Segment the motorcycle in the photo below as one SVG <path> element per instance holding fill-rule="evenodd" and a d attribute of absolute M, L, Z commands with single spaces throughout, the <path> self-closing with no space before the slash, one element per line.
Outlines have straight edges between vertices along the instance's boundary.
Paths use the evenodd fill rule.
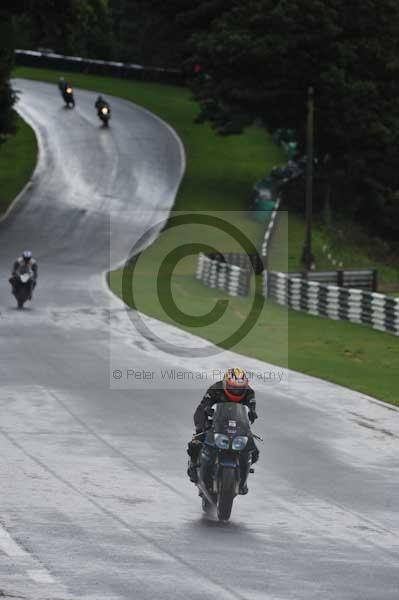
<path fill-rule="evenodd" d="M 62 96 L 67 107 L 69 108 L 71 106 L 73 109 L 75 106 L 75 102 L 72 87 L 68 86 L 62 90 Z"/>
<path fill-rule="evenodd" d="M 202 498 L 202 507 L 205 513 L 209 513 L 216 508 L 217 516 L 220 521 L 228 521 L 231 515 L 234 499 L 239 493 L 240 485 L 246 484 L 249 473 L 253 471 L 251 467 L 252 452 L 256 447 L 253 439 L 264 440 L 251 432 L 247 409 L 244 405 L 230 402 L 216 404 L 216 408 L 208 417 L 211 421 L 211 425 L 207 432 L 196 435 L 203 437 L 203 443 L 197 468 L 199 494 Z"/>
<path fill-rule="evenodd" d="M 99 118 L 103 122 L 104 126 L 104 127 L 108 127 L 108 125 L 111 115 L 111 110 L 109 106 L 104 105 L 99 108 L 97 113 Z"/>
<path fill-rule="evenodd" d="M 15 277 L 13 288 L 13 294 L 17 301 L 18 308 L 22 309 L 25 303 L 32 298 L 32 294 L 34 285 L 33 272 L 29 270 L 19 272 Z"/>

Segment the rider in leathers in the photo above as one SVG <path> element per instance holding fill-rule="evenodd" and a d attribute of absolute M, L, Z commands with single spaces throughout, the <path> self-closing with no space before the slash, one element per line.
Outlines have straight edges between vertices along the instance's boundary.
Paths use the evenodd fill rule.
<path fill-rule="evenodd" d="M 30 299 L 32 298 L 32 294 L 35 287 L 37 283 L 38 273 L 38 268 L 37 261 L 33 258 L 31 250 L 25 250 L 21 256 L 17 258 L 13 265 L 11 277 L 9 281 L 12 286 L 12 293 L 14 293 L 16 280 L 18 275 L 21 271 L 32 271 L 33 275 L 31 290 L 30 295 Z"/>
<path fill-rule="evenodd" d="M 97 111 L 97 114 L 99 114 L 102 108 L 105 107 L 109 109 L 110 109 L 110 106 L 106 100 L 100 95 L 99 95 L 95 103 L 95 107 Z"/>
<path fill-rule="evenodd" d="M 67 89 L 72 87 L 71 84 L 62 77 L 60 77 L 58 83 L 58 87 L 63 97 Z"/>
<path fill-rule="evenodd" d="M 198 406 L 194 414 L 194 422 L 196 430 L 196 435 L 205 431 L 208 427 L 208 418 L 212 413 L 212 408 L 214 404 L 230 401 L 238 402 L 247 406 L 249 410 L 248 415 L 250 422 L 253 423 L 257 417 L 255 395 L 253 389 L 249 386 L 247 377 L 244 371 L 238 368 L 228 369 L 223 380 L 214 384 L 208 389 L 201 402 Z M 198 435 L 188 444 L 188 453 L 191 459 L 188 470 L 188 474 L 192 482 L 197 483 L 197 475 L 196 466 L 202 445 L 203 437 Z M 248 472 L 242 472 L 242 478 L 240 486 L 240 493 L 245 495 L 248 491 L 246 484 Z M 259 456 L 259 452 L 255 444 L 253 443 L 251 464 L 257 462 Z"/>

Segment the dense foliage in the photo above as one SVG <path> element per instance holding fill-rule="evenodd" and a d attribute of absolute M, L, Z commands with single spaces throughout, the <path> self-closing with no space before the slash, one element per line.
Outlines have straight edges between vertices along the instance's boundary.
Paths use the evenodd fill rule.
<path fill-rule="evenodd" d="M 15 96 L 9 81 L 14 61 L 14 38 L 11 20 L 11 16 L 10 12 L 0 9 L 0 38 L 1 42 L 0 47 L 0 141 L 3 139 L 5 134 L 13 133 L 15 130 L 15 116 L 12 108 L 15 101 Z"/>
<path fill-rule="evenodd" d="M 180 57 L 181 43 L 177 43 L 176 35 L 177 29 L 173 20 L 168 19 L 165 13 L 152 5 L 152 0 L 109 0 L 109 8 L 112 21 L 115 42 L 114 47 L 114 56 L 119 60 L 157 66 L 173 66 L 180 63 Z"/>
<path fill-rule="evenodd" d="M 397 167 L 399 156 L 399 58 L 397 40 L 399 29 L 399 3 L 395 0 L 290 0 L 240 0 L 190 3 L 183 0 L 167 5 L 176 24 L 185 24 L 189 38 L 186 45 L 189 65 L 200 64 L 204 72 L 194 81 L 194 88 L 202 104 L 202 116 L 211 120 L 221 132 L 237 132 L 251 120 L 261 119 L 270 130 L 290 127 L 297 132 L 300 148 L 305 148 L 306 92 L 310 84 L 316 89 L 316 154 L 318 158 L 316 204 L 324 204 L 322 196 L 327 195 L 335 208 L 349 210 L 353 215 L 377 225 L 383 233 L 394 236 L 399 232 L 399 173 Z"/>
<path fill-rule="evenodd" d="M 155 0 L 129 2 L 110 0 L 111 10 L 119 14 L 118 38 L 125 57 L 134 54 L 144 62 L 182 65 L 190 75 L 200 65 L 200 71 L 191 83 L 202 106 L 200 119 L 210 119 L 221 133 L 236 133 L 251 121 L 261 119 L 271 131 L 281 127 L 295 129 L 302 152 L 305 145 L 306 91 L 310 84 L 315 88 L 316 110 L 316 155 L 319 159 L 316 174 L 316 209 L 329 199 L 335 209 L 350 211 L 353 216 L 371 222 L 384 234 L 395 236 L 399 230 L 399 173 L 397 167 L 399 156 L 399 54 L 397 50 L 397 37 L 399 30 L 399 3 L 395 0 L 277 0 Z"/>
<path fill-rule="evenodd" d="M 89 56 L 106 59 L 111 56 L 113 48 L 113 39 L 111 19 L 107 0 L 64 0 L 60 2 L 56 0 L 26 0 L 23 7 L 14 18 L 16 37 L 18 47 L 31 49 L 44 48 L 63 53 L 74 55 Z"/>
<path fill-rule="evenodd" d="M 253 120 L 262 120 L 271 131 L 281 127 L 295 129 L 302 152 L 305 143 L 306 91 L 309 84 L 315 88 L 316 112 L 316 153 L 318 160 L 316 197 L 329 197 L 336 209 L 349 210 L 356 217 L 372 220 L 384 234 L 395 235 L 399 232 L 399 61 L 398 43 L 399 23 L 399 3 L 395 0 L 236 0 L 77 0 L 26 0 L 22 9 L 13 17 L 19 47 L 46 47 L 63 53 L 168 66 L 180 66 L 191 75 L 193 88 L 202 106 L 201 119 L 210 119 L 221 133 L 236 133 Z M 4 87 L 10 67 L 9 53 L 2 51 L 0 78 L 0 128 L 11 100 L 10 92 Z"/>

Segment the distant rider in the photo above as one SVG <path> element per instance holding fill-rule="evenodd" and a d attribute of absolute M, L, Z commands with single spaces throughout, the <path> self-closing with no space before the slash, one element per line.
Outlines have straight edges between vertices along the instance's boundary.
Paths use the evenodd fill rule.
<path fill-rule="evenodd" d="M 110 110 L 110 106 L 106 100 L 100 95 L 99 95 L 95 103 L 95 108 L 97 109 L 97 113 L 99 114 L 102 108 L 106 107 L 107 108 Z"/>
<path fill-rule="evenodd" d="M 254 391 L 249 385 L 247 376 L 244 370 L 236 367 L 228 369 L 225 374 L 223 380 L 214 384 L 208 389 L 201 402 L 198 406 L 194 414 L 194 422 L 196 431 L 196 435 L 205 432 L 209 426 L 208 415 L 211 415 L 212 408 L 215 404 L 229 401 L 243 404 L 249 408 L 248 417 L 251 424 L 257 419 L 255 395 Z M 197 436 L 188 445 L 188 453 L 191 459 L 188 470 L 188 474 L 192 483 L 197 483 L 197 473 L 196 468 L 204 436 Z M 252 465 L 259 459 L 259 452 L 254 443 L 252 450 Z M 240 483 L 240 494 L 245 494 L 249 491 L 245 483 L 246 479 Z"/>
<path fill-rule="evenodd" d="M 17 279 L 18 275 L 24 272 L 31 271 L 33 275 L 31 288 L 30 295 L 31 300 L 33 291 L 36 286 L 38 277 L 38 266 L 37 261 L 33 258 L 31 250 L 25 250 L 20 257 L 17 258 L 13 265 L 11 277 L 9 281 L 12 286 L 12 294 L 15 290 L 15 286 Z"/>
<path fill-rule="evenodd" d="M 60 77 L 58 82 L 58 86 L 60 91 L 63 96 L 68 88 L 71 88 L 71 85 L 62 77 Z"/>

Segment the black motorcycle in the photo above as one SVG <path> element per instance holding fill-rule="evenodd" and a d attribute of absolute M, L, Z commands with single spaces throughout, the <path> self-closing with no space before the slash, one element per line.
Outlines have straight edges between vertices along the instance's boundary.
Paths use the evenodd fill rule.
<path fill-rule="evenodd" d="M 75 101 L 72 87 L 68 85 L 69 86 L 67 86 L 61 90 L 62 96 L 66 105 L 69 109 L 69 107 L 75 108 Z"/>
<path fill-rule="evenodd" d="M 97 113 L 98 116 L 103 123 L 104 127 L 108 127 L 109 121 L 111 117 L 111 110 L 109 105 L 103 105 L 98 108 Z"/>
<path fill-rule="evenodd" d="M 203 434 L 204 438 L 197 471 L 198 481 L 197 485 L 202 499 L 202 507 L 205 512 L 211 512 L 215 507 L 219 521 L 228 521 L 231 514 L 234 498 L 239 494 L 240 486 L 244 487 L 251 469 L 252 452 L 256 447 L 253 439 L 262 439 L 251 432 L 246 406 L 238 403 L 227 402 L 217 404 L 215 411 L 213 411 L 211 427 Z"/>
<path fill-rule="evenodd" d="M 15 276 L 13 282 L 13 294 L 17 301 L 18 308 L 22 309 L 25 303 L 32 298 L 32 294 L 34 286 L 34 279 L 33 272 L 29 269 L 19 271 Z"/>

